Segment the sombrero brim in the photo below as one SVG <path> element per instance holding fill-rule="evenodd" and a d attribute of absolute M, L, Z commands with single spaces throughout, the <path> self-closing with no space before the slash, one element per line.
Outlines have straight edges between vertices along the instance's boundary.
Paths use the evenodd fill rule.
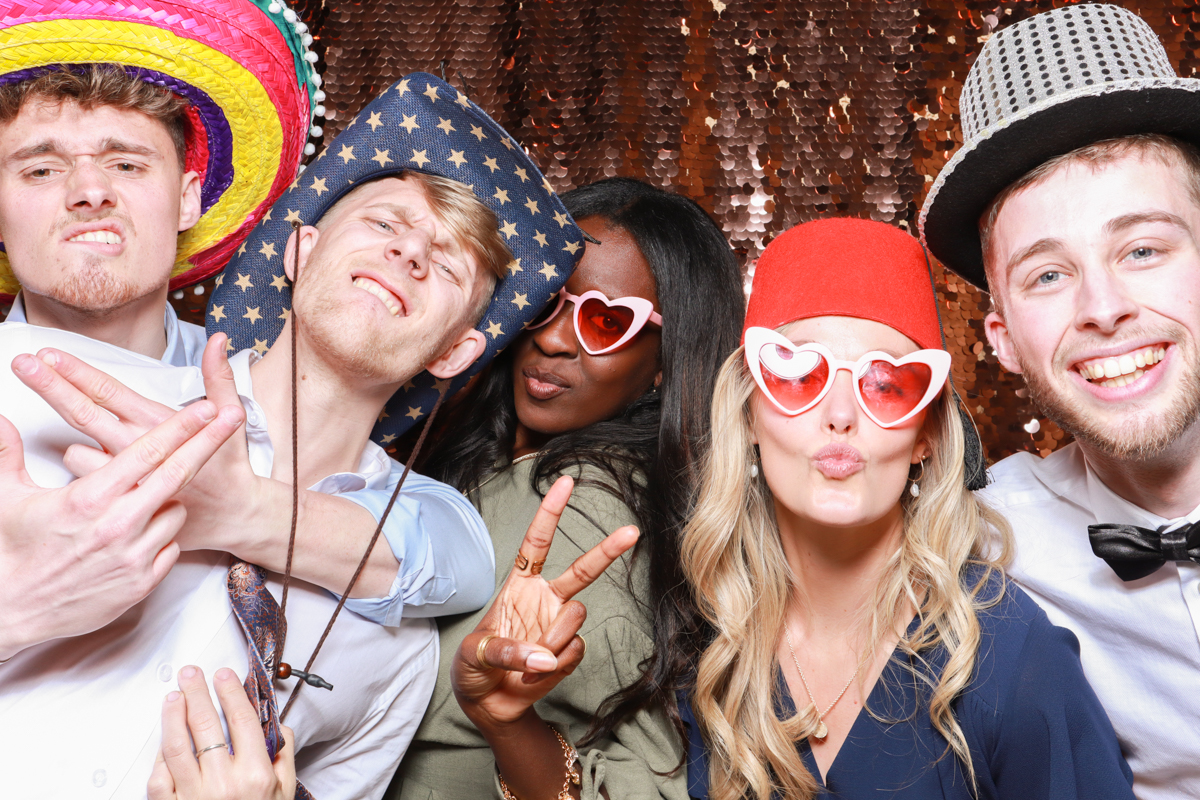
<path fill-rule="evenodd" d="M 988 290 L 978 229 L 979 218 L 993 199 L 1009 185 L 1049 159 L 1102 140 L 1141 133 L 1160 133 L 1200 145 L 1200 79 L 1141 79 L 1089 87 L 1055 96 L 1030 106 L 1004 126 L 998 126 L 961 147 L 942 170 L 929 193 L 919 220 L 922 241 L 945 266 L 982 290 Z"/>
<path fill-rule="evenodd" d="M 311 122 L 309 87 L 301 81 L 303 60 L 296 51 L 298 41 L 287 37 L 271 15 L 246 0 L 212 0 L 202 6 L 164 0 L 147 0 L 157 13 L 146 15 L 145 9 L 105 2 L 69 7 L 53 0 L 33 1 L 5 19 L 0 44 L 0 83 L 18 80 L 59 64 L 113 63 L 138 72 L 143 79 L 170 89 L 191 102 L 188 166 L 202 173 L 202 216 L 197 225 L 179 236 L 177 258 L 170 285 L 176 289 L 205 279 L 218 272 L 262 215 L 291 182 L 301 158 Z M 14 293 L 20 288 L 4 254 L 0 254 L 0 295 Z"/>

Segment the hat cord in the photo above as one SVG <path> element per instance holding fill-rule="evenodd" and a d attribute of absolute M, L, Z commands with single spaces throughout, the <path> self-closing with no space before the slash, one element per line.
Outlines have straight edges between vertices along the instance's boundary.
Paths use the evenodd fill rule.
<path fill-rule="evenodd" d="M 306 681 L 331 689 L 331 685 L 312 673 L 312 667 L 346 601 L 365 567 L 382 531 L 383 527 L 420 452 L 436 415 L 446 395 L 450 381 L 445 381 L 439 389 L 439 393 L 399 480 L 364 552 L 307 662 L 303 671 L 287 669 L 288 674 L 305 677 L 296 686 L 279 716 L 282 724 Z M 290 312 L 291 330 L 291 367 L 292 371 L 291 392 L 292 418 L 292 516 L 287 559 L 284 576 L 277 636 L 278 643 L 275 676 L 279 677 L 286 630 L 285 610 L 291 571 L 298 517 L 298 485 L 297 364 L 296 330 L 298 323 L 295 298 L 299 275 L 298 258 L 299 243 L 298 239 L 293 254 L 292 308 Z M 299 233 L 300 223 L 294 220 L 290 222 L 295 232 Z"/>

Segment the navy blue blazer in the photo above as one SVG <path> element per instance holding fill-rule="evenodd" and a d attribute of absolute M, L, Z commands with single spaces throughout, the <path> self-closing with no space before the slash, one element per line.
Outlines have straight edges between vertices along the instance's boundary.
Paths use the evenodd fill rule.
<path fill-rule="evenodd" d="M 1043 610 L 1013 583 L 1004 580 L 1004 596 L 998 604 L 980 614 L 981 638 L 975 677 L 954 704 L 955 714 L 965 736 L 976 773 L 978 795 L 972 794 L 964 768 L 932 724 L 928 712 L 929 687 L 919 684 L 906 665 L 910 659 L 896 652 L 869 695 L 866 709 L 860 712 L 827 775 L 820 798 L 907 798 L 959 800 L 1075 800 L 1079 798 L 1132 800 L 1132 773 L 1122 756 L 1111 724 L 1081 669 L 1078 640 L 1072 632 L 1052 625 Z M 680 695 L 680 712 L 689 730 L 688 777 L 690 797 L 708 800 L 708 754 L 685 692 Z M 776 675 L 779 699 L 776 711 L 782 719 L 795 714 L 795 706 L 781 672 Z M 822 783 L 807 738 L 796 745 L 807 769 Z M 947 653 L 940 648 L 927 656 L 930 668 L 941 671 Z M 984 592 L 999 591 L 1001 578 L 995 577 Z"/>

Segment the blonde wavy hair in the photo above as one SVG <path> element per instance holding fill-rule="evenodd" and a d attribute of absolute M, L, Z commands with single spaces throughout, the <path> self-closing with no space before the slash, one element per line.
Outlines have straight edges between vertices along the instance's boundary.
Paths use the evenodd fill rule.
<path fill-rule="evenodd" d="M 714 800 L 769 799 L 774 793 L 788 800 L 814 798 L 818 786 L 797 752 L 796 741 L 814 734 L 819 720 L 810 705 L 786 721 L 776 717 L 778 649 L 795 583 L 780 542 L 772 497 L 763 477 L 748 478 L 756 458 L 751 439 L 751 396 L 755 387 L 740 348 L 726 360 L 718 376 L 712 406 L 712 443 L 703 464 L 698 500 L 682 539 L 683 567 L 699 610 L 716 634 L 699 659 L 692 705 L 710 751 L 710 797 Z M 900 548 L 889 561 L 874 593 L 860 670 L 874 658 L 882 641 L 895 632 L 901 610 L 916 608 L 920 622 L 900 642 L 896 653 L 915 658 L 917 678 L 927 687 L 927 703 L 932 722 L 953 751 L 974 784 L 975 774 L 963 733 L 951 705 L 972 679 L 980 636 L 977 612 L 998 602 L 1002 594 L 982 589 L 1011 556 L 1011 530 L 1002 517 L 979 502 L 964 484 L 964 434 L 950 383 L 928 410 L 925 427 L 931 451 L 920 476 L 920 498 L 904 493 L 904 528 Z M 935 676 L 923 657 L 939 645 L 949 654 L 944 669 Z M 964 568 L 980 564 L 969 586 L 964 586 Z"/>

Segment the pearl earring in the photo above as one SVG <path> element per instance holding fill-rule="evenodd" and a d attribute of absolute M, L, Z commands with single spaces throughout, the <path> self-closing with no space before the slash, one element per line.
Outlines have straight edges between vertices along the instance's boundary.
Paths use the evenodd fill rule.
<path fill-rule="evenodd" d="M 750 465 L 750 477 L 753 479 L 758 477 L 759 473 L 759 466 L 755 463 Z"/>
<path fill-rule="evenodd" d="M 920 494 L 919 480 L 923 478 L 924 466 L 924 458 L 919 463 L 921 467 L 921 472 L 917 478 L 914 478 L 909 488 L 909 493 L 914 499 L 919 498 Z"/>

